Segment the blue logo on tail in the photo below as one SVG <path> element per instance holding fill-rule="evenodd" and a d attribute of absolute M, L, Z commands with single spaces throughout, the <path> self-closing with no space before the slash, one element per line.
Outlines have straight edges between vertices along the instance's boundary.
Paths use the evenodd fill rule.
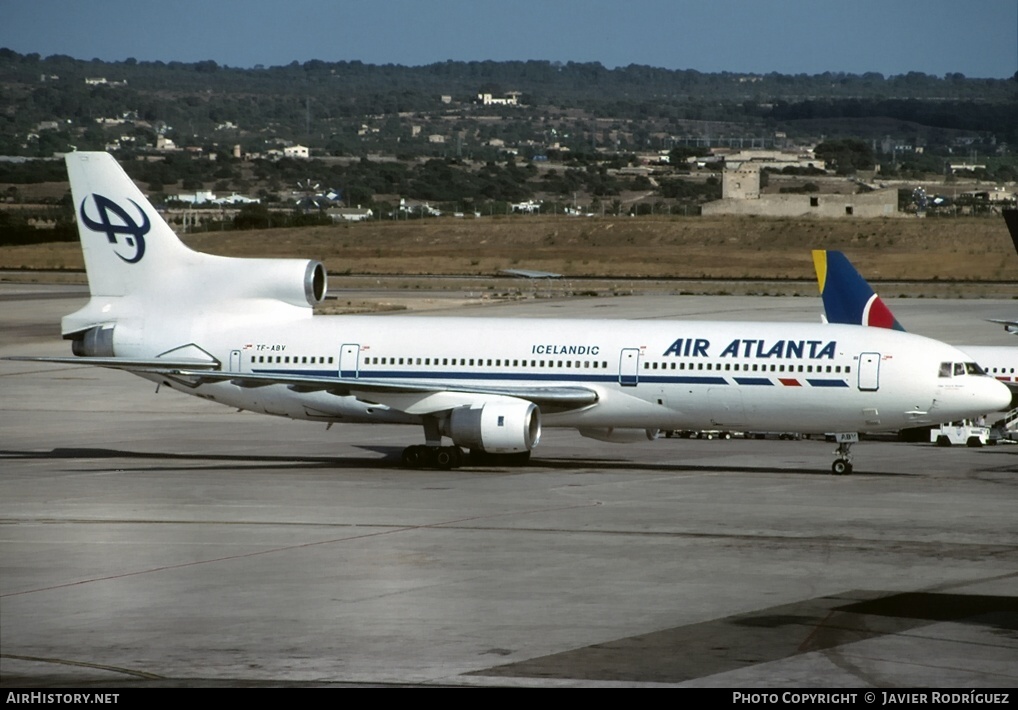
<path fill-rule="evenodd" d="M 143 221 L 141 225 L 137 224 L 124 208 L 104 196 L 93 193 L 92 197 L 99 215 L 99 220 L 94 220 L 87 215 L 85 208 L 88 198 L 82 201 L 79 212 L 82 221 L 90 230 L 105 233 L 110 243 L 121 247 L 117 235 L 125 235 L 123 245 L 134 252 L 126 256 L 115 247 L 114 253 L 126 263 L 137 263 L 143 258 L 145 251 L 144 235 L 150 230 L 150 222 L 147 215 L 141 207 L 132 200 L 128 199 L 140 213 Z M 111 223 L 110 214 L 115 216 L 119 223 Z"/>

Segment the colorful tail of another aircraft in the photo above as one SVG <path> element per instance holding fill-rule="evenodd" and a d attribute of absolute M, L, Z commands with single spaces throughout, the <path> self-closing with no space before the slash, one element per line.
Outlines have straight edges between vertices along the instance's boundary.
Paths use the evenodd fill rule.
<path fill-rule="evenodd" d="M 1011 237 L 1017 252 L 1018 250 L 1018 209 L 1003 209 L 1002 214 Z"/>
<path fill-rule="evenodd" d="M 827 319 L 830 323 L 858 324 L 904 331 L 903 327 L 896 319 L 891 311 L 841 252 L 837 251 L 813 250 L 813 258 L 819 286 Z"/>

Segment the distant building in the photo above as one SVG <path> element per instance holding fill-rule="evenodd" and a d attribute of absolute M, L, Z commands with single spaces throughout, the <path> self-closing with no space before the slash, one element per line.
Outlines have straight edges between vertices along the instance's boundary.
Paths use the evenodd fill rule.
<path fill-rule="evenodd" d="M 310 158 L 309 149 L 308 147 L 300 145 L 296 145 L 292 146 L 283 147 L 283 157 L 289 158 L 306 160 Z"/>
<path fill-rule="evenodd" d="M 702 205 L 702 215 L 746 215 L 784 217 L 799 217 L 810 216 L 830 218 L 861 217 L 867 218 L 897 216 L 898 192 L 893 188 L 863 193 L 845 194 L 761 194 L 759 165 L 745 164 L 736 169 L 726 168 L 723 174 L 723 199 Z"/>
<path fill-rule="evenodd" d="M 503 105 L 514 106 L 518 105 L 518 99 L 521 92 L 507 92 L 504 97 L 496 97 L 490 93 L 478 93 L 477 100 L 484 105 Z"/>
<path fill-rule="evenodd" d="M 260 203 L 260 199 L 245 196 L 234 193 L 227 197 L 217 198 L 214 192 L 202 190 L 191 193 L 180 193 L 169 198 L 174 200 L 192 205 L 202 205 L 206 204 L 215 205 L 243 205 Z"/>
<path fill-rule="evenodd" d="M 343 221 L 350 222 L 356 222 L 370 220 L 374 215 L 372 209 L 358 207 L 356 208 L 338 208 L 334 207 L 326 210 L 326 215 L 327 213 L 334 223 Z"/>
<path fill-rule="evenodd" d="M 826 164 L 824 160 L 816 158 L 812 151 L 807 149 L 796 151 L 789 151 L 758 149 L 749 149 L 725 154 L 724 157 L 726 166 L 736 167 L 748 164 L 754 164 L 761 168 L 767 168 L 779 171 L 787 167 L 803 169 L 812 168 L 819 170 L 826 170 Z"/>
<path fill-rule="evenodd" d="M 750 163 L 741 165 L 737 168 L 728 168 L 723 171 L 722 184 L 722 199 L 748 200 L 760 198 L 760 165 Z"/>
<path fill-rule="evenodd" d="M 127 80 L 115 81 L 108 81 L 106 77 L 94 77 L 90 78 L 86 77 L 85 80 L 86 85 L 95 86 L 99 85 L 116 86 L 127 86 Z"/>

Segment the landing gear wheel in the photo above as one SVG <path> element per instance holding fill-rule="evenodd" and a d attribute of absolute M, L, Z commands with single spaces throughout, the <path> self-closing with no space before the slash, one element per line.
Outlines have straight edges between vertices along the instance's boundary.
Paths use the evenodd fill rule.
<path fill-rule="evenodd" d="M 434 464 L 438 469 L 447 470 L 460 466 L 462 459 L 462 451 L 457 447 L 452 446 L 448 447 L 441 447 L 436 450 L 434 454 Z"/>
<path fill-rule="evenodd" d="M 836 475 L 847 475 L 852 473 L 853 468 L 851 462 L 845 459 L 836 459 L 832 465 L 832 473 Z"/>
<path fill-rule="evenodd" d="M 836 457 L 831 468 L 833 474 L 838 475 L 846 475 L 852 473 L 853 467 L 851 462 L 852 458 L 850 451 L 852 445 L 858 441 L 858 434 L 850 433 L 846 434 L 834 434 L 839 442 L 839 446 L 834 453 Z"/>
<path fill-rule="evenodd" d="M 401 455 L 401 459 L 402 463 L 405 467 L 415 469 L 423 467 L 425 463 L 427 451 L 427 447 L 419 445 L 405 447 Z"/>

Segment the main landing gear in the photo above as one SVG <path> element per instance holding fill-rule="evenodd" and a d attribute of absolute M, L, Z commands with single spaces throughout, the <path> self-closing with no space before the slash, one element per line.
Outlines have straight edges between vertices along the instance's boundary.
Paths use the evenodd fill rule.
<path fill-rule="evenodd" d="M 462 450 L 457 446 L 441 446 L 413 445 L 404 449 L 401 458 L 402 464 L 408 468 L 434 468 L 446 470 L 458 467 L 462 464 L 464 456 Z"/>
<path fill-rule="evenodd" d="M 839 445 L 834 453 L 837 457 L 833 463 L 831 469 L 833 474 L 838 475 L 844 475 L 851 474 L 853 470 L 852 457 L 850 450 L 852 444 L 858 443 L 859 439 L 858 433 L 839 433 L 834 435 Z"/>
<path fill-rule="evenodd" d="M 491 453 L 478 449 L 471 449 L 467 455 L 459 446 L 445 446 L 413 445 L 404 449 L 401 456 L 401 462 L 404 467 L 413 469 L 430 468 L 448 470 L 459 467 L 465 463 L 484 466 L 525 466 L 530 460 L 531 451 L 515 453 Z"/>
<path fill-rule="evenodd" d="M 463 451 L 457 446 L 442 446 L 441 422 L 436 416 L 424 417 L 423 421 L 426 445 L 412 445 L 404 449 L 401 456 L 403 466 L 414 469 L 425 468 L 434 468 L 446 470 L 458 467 L 462 464 L 464 458 Z"/>

